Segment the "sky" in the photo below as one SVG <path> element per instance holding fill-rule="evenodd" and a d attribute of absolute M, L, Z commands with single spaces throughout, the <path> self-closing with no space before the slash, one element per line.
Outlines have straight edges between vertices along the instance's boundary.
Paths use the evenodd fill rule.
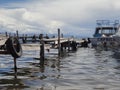
<path fill-rule="evenodd" d="M 0 31 L 3 32 L 13 32 L 13 33 L 17 31 L 18 29 L 19 33 L 38 33 L 36 34 L 43 33 L 53 34 L 57 33 L 57 29 L 60 28 L 61 32 L 61 33 L 71 35 L 90 36 L 92 36 L 95 30 L 96 24 L 96 20 L 112 20 L 110 21 L 119 20 L 120 18 L 120 0 L 0 0 Z"/>

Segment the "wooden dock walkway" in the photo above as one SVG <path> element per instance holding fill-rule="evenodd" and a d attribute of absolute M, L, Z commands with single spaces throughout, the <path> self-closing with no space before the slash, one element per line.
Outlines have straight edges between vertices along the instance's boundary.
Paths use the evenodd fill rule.
<path fill-rule="evenodd" d="M 7 43 L 7 45 L 9 48 L 13 48 L 15 50 L 15 54 L 17 52 L 18 55 L 20 51 L 21 56 L 20 54 L 21 57 L 22 53 L 22 50 L 38 50 L 40 51 L 39 54 L 40 55 L 38 59 L 40 60 L 40 66 L 44 66 L 45 55 L 45 51 L 46 49 L 49 53 L 47 54 L 53 54 L 55 53 L 55 55 L 58 55 L 59 60 L 61 56 L 62 58 L 62 52 L 63 54 L 65 50 L 67 54 L 68 53 L 71 51 L 77 51 L 78 46 L 77 45 L 82 43 L 84 41 L 82 40 L 77 40 L 73 38 L 63 38 L 63 36 L 61 37 L 60 33 L 60 29 L 58 29 L 58 35 L 55 39 L 55 37 L 50 38 L 46 37 L 43 37 L 43 34 L 41 34 L 38 36 L 35 35 L 31 36 L 30 36 L 23 34 L 23 36 L 20 36 L 17 30 L 15 35 L 14 33 L 14 36 L 11 36 L 11 34 L 8 35 L 7 31 L 5 34 L 5 38 L 3 39 L 4 38 L 0 38 L 0 42 L 1 40 L 0 45 L 6 44 L 5 43 L 6 41 L 9 37 L 15 39 L 13 38 L 17 38 L 15 40 L 18 42 L 13 42 L 15 41 L 11 39 L 12 47 L 10 47 Z M 16 61 L 17 63 L 16 59 L 20 57 L 14 57 L 13 53 L 10 53 L 10 52 L 8 49 L 7 52 L 12 55 L 14 60 L 14 64 L 15 72 L 17 71 L 17 66 Z M 50 51 L 51 47 L 52 48 L 54 49 L 58 49 L 56 54 L 56 52 L 51 52 Z M 0 53 L 1 54 L 5 54 L 2 52 L 6 52 L 4 51 L 0 51 L 3 53 Z M 15 47 L 18 46 L 17 48 Z M 17 49 L 19 50 L 16 50 Z"/>

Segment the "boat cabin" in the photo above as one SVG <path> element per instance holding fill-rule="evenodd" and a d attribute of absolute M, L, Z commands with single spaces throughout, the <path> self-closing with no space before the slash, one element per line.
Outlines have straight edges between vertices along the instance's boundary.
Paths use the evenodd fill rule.
<path fill-rule="evenodd" d="M 95 32 L 93 36 L 96 37 L 109 37 L 117 33 L 118 31 L 119 22 L 117 19 L 115 22 L 111 22 L 108 20 L 97 20 L 97 26 Z"/>

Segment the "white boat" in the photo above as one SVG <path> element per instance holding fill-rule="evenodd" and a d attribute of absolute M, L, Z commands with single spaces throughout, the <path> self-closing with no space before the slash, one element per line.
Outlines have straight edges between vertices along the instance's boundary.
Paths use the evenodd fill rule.
<path fill-rule="evenodd" d="M 97 26 L 95 30 L 95 32 L 93 36 L 93 38 L 90 38 L 92 46 L 94 47 L 109 48 L 115 48 L 119 46 L 120 46 L 120 35 L 119 37 L 120 32 L 119 28 L 120 28 L 119 20 L 115 20 L 114 22 L 110 22 L 109 20 L 97 20 Z"/>

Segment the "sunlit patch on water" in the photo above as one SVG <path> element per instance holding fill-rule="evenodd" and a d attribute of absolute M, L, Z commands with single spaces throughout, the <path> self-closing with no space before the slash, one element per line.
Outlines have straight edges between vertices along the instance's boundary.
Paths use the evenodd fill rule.
<path fill-rule="evenodd" d="M 61 58 L 57 58 L 57 50 L 51 50 L 51 52 L 46 52 L 46 57 L 45 62 L 43 66 L 40 65 L 39 54 L 39 50 L 25 50 L 22 57 L 17 59 L 17 65 L 18 69 L 17 70 L 17 74 L 14 70 L 14 65 L 13 58 L 9 55 L 0 55 L 0 90 L 119 90 L 120 88 L 120 64 L 119 60 L 113 57 L 114 53 L 115 52 L 109 51 L 98 51 L 92 48 L 81 48 L 76 52 L 70 52 L 69 54 L 65 54 L 65 56 Z"/>

